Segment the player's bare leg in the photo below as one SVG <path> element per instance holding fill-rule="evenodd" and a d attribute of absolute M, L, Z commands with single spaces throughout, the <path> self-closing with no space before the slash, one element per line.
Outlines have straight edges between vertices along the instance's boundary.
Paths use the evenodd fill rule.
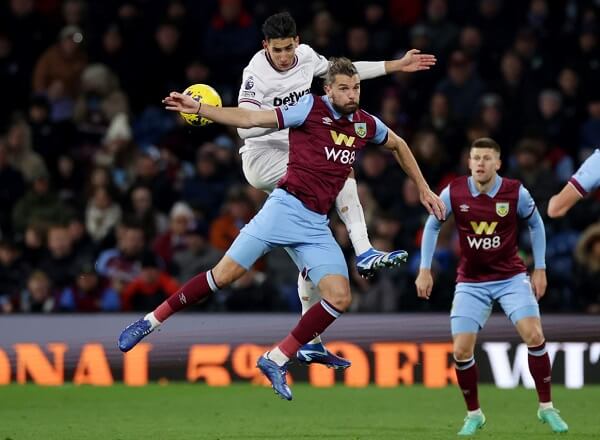
<path fill-rule="evenodd" d="M 319 286 L 323 299 L 312 306 L 301 318 L 297 325 L 284 340 L 279 343 L 275 348 L 261 356 L 256 365 L 270 381 L 275 392 L 288 401 L 292 399 L 292 393 L 286 381 L 286 374 L 288 365 L 301 346 L 312 340 L 314 336 L 320 334 L 340 316 L 349 306 L 351 302 L 350 286 L 347 278 L 341 275 L 326 275 L 319 281 Z"/>
<path fill-rule="evenodd" d="M 545 340 L 542 329 L 541 320 L 537 317 L 525 317 L 516 322 L 516 327 L 519 334 L 528 347 L 528 363 L 530 372 L 534 380 L 539 402 L 539 407 L 537 412 L 537 416 L 539 420 L 549 425 L 552 431 L 560 433 L 568 431 L 568 426 L 561 417 L 558 410 L 553 407 L 551 396 L 551 363 L 545 345 Z"/>
<path fill-rule="evenodd" d="M 304 364 L 318 363 L 324 365 L 329 368 L 338 369 L 345 369 L 351 366 L 351 362 L 329 351 L 322 342 L 320 335 L 318 335 L 307 343 L 301 346 L 296 355 L 297 359 Z M 302 314 L 305 314 L 313 306 L 321 300 L 321 295 L 319 290 L 310 280 L 299 274 L 298 283 L 298 291 L 302 307 Z"/>
<path fill-rule="evenodd" d="M 477 337 L 477 333 L 458 333 L 453 336 L 453 353 L 455 361 L 455 369 L 459 386 L 462 392 L 467 408 L 467 415 L 464 420 L 464 423 L 457 435 L 466 436 L 473 435 L 484 426 L 486 419 L 480 407 L 478 397 L 478 384 L 479 372 L 474 357 L 474 349 Z"/>
<path fill-rule="evenodd" d="M 149 313 L 144 317 L 134 322 L 125 328 L 120 335 L 118 345 L 121 351 L 126 352 L 130 350 L 144 338 L 156 329 L 171 315 L 205 298 L 213 292 L 230 284 L 241 277 L 246 273 L 246 269 L 227 256 L 224 256 L 212 270 L 201 273 L 191 279 L 153 311 Z"/>
<path fill-rule="evenodd" d="M 389 252 L 380 251 L 373 248 L 368 237 L 367 228 L 363 210 L 359 199 L 356 181 L 352 174 L 346 181 L 344 186 L 336 198 L 336 209 L 339 216 L 346 226 L 357 257 L 357 269 L 360 275 L 366 278 L 372 277 L 377 270 L 384 268 L 397 266 L 406 261 L 408 255 L 406 251 L 400 250 Z"/>

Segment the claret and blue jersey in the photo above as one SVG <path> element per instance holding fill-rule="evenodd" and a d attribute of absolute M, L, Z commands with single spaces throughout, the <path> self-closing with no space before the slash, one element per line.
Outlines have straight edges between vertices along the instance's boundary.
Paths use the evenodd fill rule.
<path fill-rule="evenodd" d="M 387 142 L 388 128 L 379 119 L 360 109 L 349 115 L 342 115 L 335 110 L 327 96 L 311 95 L 304 96 L 296 105 L 277 107 L 275 110 L 277 114 L 279 129 L 290 128 L 289 135 L 290 150 L 287 172 L 278 185 L 298 198 L 310 209 L 323 214 L 328 212 L 349 174 L 356 157 L 357 151 L 368 143 L 381 144 Z"/>
<path fill-rule="evenodd" d="M 582 197 L 600 187 L 600 149 L 596 149 L 592 155 L 584 162 L 578 170 L 571 178 L 569 181 L 576 189 Z"/>

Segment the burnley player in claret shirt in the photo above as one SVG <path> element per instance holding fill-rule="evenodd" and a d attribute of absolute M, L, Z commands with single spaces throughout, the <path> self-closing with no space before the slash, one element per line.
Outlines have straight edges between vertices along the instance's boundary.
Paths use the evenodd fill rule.
<path fill-rule="evenodd" d="M 296 105 L 278 107 L 273 110 L 256 111 L 240 108 L 221 108 L 205 105 L 184 94 L 173 92 L 163 100 L 168 110 L 198 114 L 219 123 L 248 128 L 253 127 L 289 128 L 290 153 L 287 171 L 256 216 L 245 226 L 219 263 L 211 270 L 194 277 L 153 311 L 124 329 L 119 338 L 119 349 L 127 352 L 174 313 L 206 297 L 212 292 L 227 286 L 244 275 L 257 259 L 276 247 L 287 247 L 299 270 L 307 275 L 319 289 L 322 299 L 303 314 L 297 325 L 276 347 L 258 358 L 257 367 L 268 378 L 277 394 L 287 400 L 292 400 L 292 393 L 286 381 L 287 366 L 302 346 L 325 331 L 350 305 L 351 299 L 348 271 L 344 256 L 328 225 L 327 215 L 352 169 L 357 150 L 370 142 L 389 149 L 405 172 L 417 184 L 422 204 L 441 221 L 445 215 L 444 204 L 429 188 L 408 145 L 378 119 L 359 108 L 360 79 L 356 69 L 349 59 L 341 58 L 331 60 L 325 82 L 326 96 L 305 95 Z"/>
<path fill-rule="evenodd" d="M 537 417 L 555 432 L 566 432 L 568 427 L 554 407 L 551 398 L 551 368 L 541 324 L 538 301 L 545 293 L 547 283 L 545 271 L 545 234 L 543 222 L 531 196 L 519 181 L 501 177 L 497 172 L 501 166 L 499 145 L 491 138 L 481 138 L 474 141 L 470 149 L 469 166 L 472 175 L 455 178 L 440 194 L 448 214 L 453 213 L 458 231 L 461 255 L 457 275 L 457 282 L 451 313 L 451 325 L 456 376 L 467 406 L 467 415 L 458 435 L 474 435 L 485 423 L 486 419 L 479 405 L 478 392 L 478 369 L 473 355 L 478 332 L 483 328 L 492 310 L 493 301 L 498 302 L 528 347 L 528 365 L 536 387 L 539 403 Z M 437 239 L 442 223 L 431 215 L 426 224 L 422 241 L 420 270 L 416 282 L 418 296 L 425 299 L 430 297 L 433 285 L 431 265 Z M 526 268 L 518 254 L 518 223 L 520 219 L 527 222 L 530 232 L 535 267 L 530 279 Z"/>

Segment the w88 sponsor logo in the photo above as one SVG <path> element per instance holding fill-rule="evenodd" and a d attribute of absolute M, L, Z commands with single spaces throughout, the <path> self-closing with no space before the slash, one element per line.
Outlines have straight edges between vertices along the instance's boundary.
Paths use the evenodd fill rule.
<path fill-rule="evenodd" d="M 500 247 L 501 243 L 501 239 L 499 235 L 491 237 L 479 237 L 467 236 L 467 240 L 470 248 L 478 250 L 481 249 L 485 250 L 496 249 Z"/>
<path fill-rule="evenodd" d="M 345 165 L 352 165 L 356 158 L 356 153 L 353 149 L 352 151 L 343 149 L 337 149 L 334 147 L 330 147 L 324 147 L 327 160 L 341 163 Z"/>

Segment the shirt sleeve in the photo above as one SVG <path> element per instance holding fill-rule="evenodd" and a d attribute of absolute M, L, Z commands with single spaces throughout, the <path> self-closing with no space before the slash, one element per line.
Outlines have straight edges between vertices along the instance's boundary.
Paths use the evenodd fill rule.
<path fill-rule="evenodd" d="M 534 265 L 535 269 L 546 269 L 545 258 L 546 247 L 545 226 L 539 213 L 535 208 L 528 220 L 528 227 L 530 232 L 532 252 L 533 253 Z"/>
<path fill-rule="evenodd" d="M 421 257 L 420 268 L 426 269 L 430 269 L 437 242 L 438 237 L 442 224 L 434 215 L 429 215 L 429 216 L 425 225 L 421 246 Z M 447 219 L 451 212 L 451 206 L 449 192 L 449 187 L 446 187 L 439 196 L 446 206 Z"/>
<path fill-rule="evenodd" d="M 329 60 L 312 49 L 310 46 L 309 48 L 311 53 L 311 57 L 314 67 L 314 76 L 319 77 L 324 76 L 327 72 L 329 65 Z"/>
<path fill-rule="evenodd" d="M 359 61 L 353 63 L 356 68 L 358 73 L 361 80 L 365 80 L 383 76 L 386 75 L 385 65 L 385 61 L 368 62 L 370 61 Z"/>
<path fill-rule="evenodd" d="M 371 141 L 373 143 L 379 145 L 385 144 L 387 141 L 389 128 L 377 117 L 373 116 L 376 126 L 375 134 Z"/>
<path fill-rule="evenodd" d="M 266 86 L 259 77 L 248 68 L 245 68 L 243 74 L 242 84 L 239 91 L 238 100 L 238 105 L 242 103 L 250 103 L 260 108 L 266 91 Z"/>
<path fill-rule="evenodd" d="M 519 193 L 517 207 L 517 214 L 519 218 L 525 219 L 529 219 L 533 214 L 536 209 L 535 201 L 534 201 L 529 192 L 522 184 L 519 189 Z"/>
<path fill-rule="evenodd" d="M 573 175 L 569 181 L 583 197 L 600 186 L 600 150 L 596 149 L 592 155 L 581 165 L 577 172 Z"/>
<path fill-rule="evenodd" d="M 278 122 L 278 128 L 280 129 L 293 127 L 297 127 L 303 124 L 313 106 L 314 98 L 312 94 L 304 95 L 295 105 L 285 105 L 275 108 Z"/>

